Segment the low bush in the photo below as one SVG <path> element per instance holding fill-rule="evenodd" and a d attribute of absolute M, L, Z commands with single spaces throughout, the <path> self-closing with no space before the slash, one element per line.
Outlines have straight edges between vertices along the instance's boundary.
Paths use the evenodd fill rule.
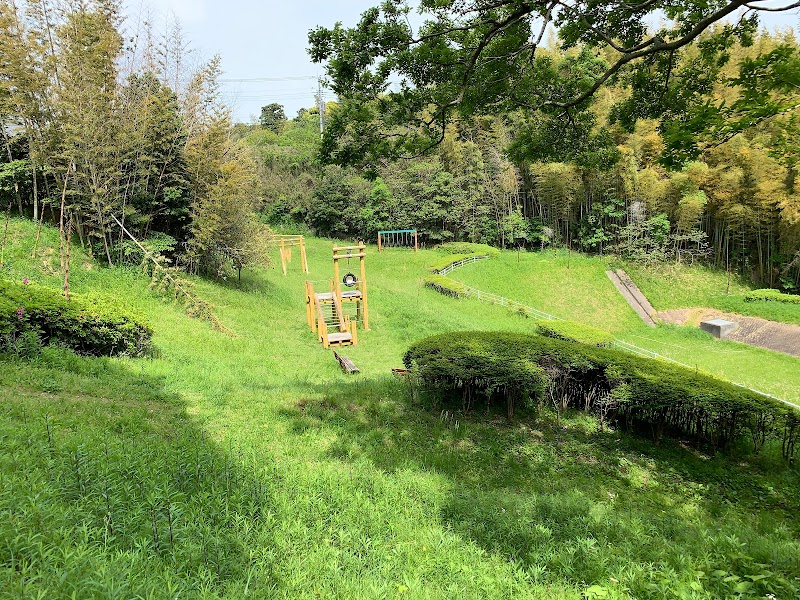
<path fill-rule="evenodd" d="M 56 343 L 71 349 L 80 354 L 99 356 L 111 356 L 118 355 L 141 356 L 151 352 L 152 329 L 138 318 L 109 298 L 72 295 L 69 302 L 56 290 L 31 283 L 0 280 L 0 350 L 24 356 L 33 353 L 37 345 Z"/>
<path fill-rule="evenodd" d="M 768 301 L 772 301 L 784 303 L 800 305 L 800 295 L 788 294 L 782 293 L 774 289 L 759 289 L 748 293 L 743 297 L 746 302 Z"/>
<path fill-rule="evenodd" d="M 505 403 L 509 419 L 517 406 L 532 408 L 551 403 L 559 412 L 569 407 L 594 412 L 600 420 L 601 428 L 609 419 L 619 421 L 630 428 L 651 432 L 657 442 L 665 433 L 685 437 L 713 449 L 726 447 L 744 438 L 750 441 L 756 454 L 769 440 L 778 440 L 785 458 L 792 459 L 796 442 L 800 439 L 800 411 L 770 398 L 692 370 L 669 363 L 628 354 L 621 351 L 540 336 L 499 332 L 453 332 L 427 338 L 411 346 L 403 358 L 407 368 L 413 369 L 424 384 L 436 390 L 457 394 L 466 411 L 480 398 L 490 405 L 499 401 Z"/>
<path fill-rule="evenodd" d="M 594 346 L 609 346 L 614 341 L 614 337 L 608 332 L 589 326 L 571 321 L 536 321 L 537 331 L 540 335 L 551 338 L 582 343 Z"/>
<path fill-rule="evenodd" d="M 488 245 L 468 242 L 449 242 L 438 247 L 437 249 L 448 254 L 458 254 L 467 255 L 476 254 L 493 258 L 497 257 L 500 253 L 499 249 Z"/>
<path fill-rule="evenodd" d="M 424 279 L 425 286 L 433 289 L 442 294 L 458 298 L 464 297 L 466 289 L 464 285 L 443 275 L 435 274 L 431 274 Z"/>

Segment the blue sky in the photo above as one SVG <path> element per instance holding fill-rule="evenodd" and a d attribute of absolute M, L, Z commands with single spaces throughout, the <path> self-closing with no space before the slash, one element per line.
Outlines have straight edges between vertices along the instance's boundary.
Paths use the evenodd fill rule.
<path fill-rule="evenodd" d="M 218 52 L 222 57 L 225 80 L 269 78 L 310 78 L 254 82 L 226 81 L 223 85 L 224 97 L 233 109 L 236 120 L 245 121 L 258 115 L 261 106 L 273 102 L 283 104 L 289 117 L 294 116 L 299 108 L 313 106 L 316 87 L 315 77 L 323 74 L 323 69 L 311 63 L 306 51 L 308 31 L 318 25 L 331 26 L 338 20 L 349 26 L 355 24 L 363 11 L 377 4 L 380 0 L 260 0 L 227 0 L 223 2 L 210 0 L 125 0 L 130 14 L 139 13 L 142 7 L 150 7 L 156 23 L 172 15 L 179 19 L 187 37 L 200 57 L 207 59 Z M 791 14 L 768 14 L 761 20 L 771 28 L 783 26 L 797 27 L 800 19 L 795 11 Z"/>

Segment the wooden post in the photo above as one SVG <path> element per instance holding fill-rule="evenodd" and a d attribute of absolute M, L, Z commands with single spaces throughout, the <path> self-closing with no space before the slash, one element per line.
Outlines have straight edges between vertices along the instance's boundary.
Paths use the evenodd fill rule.
<path fill-rule="evenodd" d="M 280 240 L 280 253 L 283 273 L 285 277 L 287 274 L 287 269 L 286 252 L 285 243 L 283 237 Z"/>
<path fill-rule="evenodd" d="M 367 284 L 365 266 L 365 246 L 364 241 L 360 242 L 358 247 L 360 256 L 360 283 L 361 297 L 360 301 L 363 306 L 363 314 L 364 330 L 369 331 L 368 313 Z"/>
<path fill-rule="evenodd" d="M 315 298 L 313 289 L 313 285 L 307 281 L 305 282 L 306 300 L 306 304 L 307 322 L 312 331 L 316 329 L 314 321 Z"/>
<path fill-rule="evenodd" d="M 306 251 L 305 244 L 303 235 L 300 238 L 300 249 L 302 264 L 303 272 L 307 274 L 310 272 L 309 270 Z"/>
<path fill-rule="evenodd" d="M 418 250 L 418 235 L 417 230 L 414 230 L 413 237 L 414 235 L 414 249 L 416 253 Z"/>
<path fill-rule="evenodd" d="M 349 326 L 349 330 L 352 336 L 352 345 L 356 346 L 358 341 L 357 332 L 357 322 L 355 321 L 350 321 Z"/>
<path fill-rule="evenodd" d="M 378 235 L 378 239 L 377 241 L 378 251 L 381 252 L 382 250 L 381 239 L 381 235 L 379 231 Z"/>
<path fill-rule="evenodd" d="M 339 285 L 340 280 L 339 275 L 339 257 L 338 253 L 335 249 L 333 252 L 333 283 L 331 286 L 331 291 L 339 300 L 340 305 L 342 301 L 342 290 L 341 285 Z"/>

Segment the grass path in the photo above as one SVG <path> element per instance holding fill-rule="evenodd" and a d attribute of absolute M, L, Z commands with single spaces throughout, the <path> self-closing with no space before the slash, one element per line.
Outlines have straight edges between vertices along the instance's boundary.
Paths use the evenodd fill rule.
<path fill-rule="evenodd" d="M 86 257 L 75 260 L 74 291 L 99 289 L 118 295 L 151 318 L 160 355 L 150 360 L 84 359 L 50 350 L 37 362 L 5 361 L 0 377 L 0 598 L 74 597 L 303 598 L 578 598 L 589 596 L 614 598 L 733 597 L 738 584 L 748 583 L 756 597 L 771 590 L 788 597 L 800 588 L 800 522 L 794 509 L 800 489 L 797 473 L 766 455 L 744 459 L 706 456 L 672 443 L 660 446 L 617 432 L 598 432 L 592 419 L 576 413 L 557 422 L 547 413 L 509 423 L 493 415 L 451 416 L 409 402 L 407 388 L 388 374 L 411 342 L 433 333 L 462 329 L 526 330 L 531 323 L 500 308 L 446 298 L 420 285 L 434 252 L 391 250 L 378 254 L 370 247 L 367 263 L 372 331 L 359 333 L 360 346 L 346 349 L 363 374 L 348 378 L 304 323 L 303 276 L 294 262 L 286 278 L 277 270 L 244 273 L 241 287 L 196 281 L 197 292 L 217 305 L 220 316 L 237 336 L 223 336 L 150 293 L 136 273 L 99 268 Z M 613 325 L 618 335 L 646 334 L 603 288 L 590 294 L 596 263 L 573 257 L 565 295 L 544 292 L 541 277 L 560 270 L 560 257 L 531 256 L 525 272 L 510 252 L 497 260 L 494 286 L 553 312 L 577 303 L 584 322 Z M 7 276 L 58 284 L 53 253 L 31 262 L 32 230 L 15 221 Z M 162 502 L 171 497 L 177 506 L 176 544 L 171 552 L 154 547 L 148 501 Z M 310 239 L 311 278 L 324 281 L 330 274 L 330 241 Z M 133 491 L 111 494 L 121 529 L 109 537 L 102 500 L 107 481 Z M 73 458 L 93 477 L 83 493 L 77 486 Z M 158 506 L 159 545 L 167 539 L 163 505 Z M 481 285 L 490 283 L 477 265 L 463 270 Z M 198 470 L 196 487 L 174 483 Z M 45 245 L 57 243 L 56 233 L 47 230 Z"/>

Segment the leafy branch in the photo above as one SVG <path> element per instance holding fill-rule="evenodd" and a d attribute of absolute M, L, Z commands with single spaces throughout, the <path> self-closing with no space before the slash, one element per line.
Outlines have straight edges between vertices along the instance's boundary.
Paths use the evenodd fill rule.
<path fill-rule="evenodd" d="M 207 321 L 211 324 L 213 328 L 227 335 L 235 335 L 216 315 L 214 305 L 202 299 L 191 291 L 191 282 L 179 276 L 178 268 L 166 266 L 164 258 L 150 251 L 133 236 L 116 216 L 112 214 L 112 218 L 121 229 L 124 234 L 141 250 L 144 256 L 142 265 L 147 268 L 147 272 L 151 277 L 150 288 L 164 295 L 171 295 L 173 299 L 183 305 L 188 316 Z"/>

